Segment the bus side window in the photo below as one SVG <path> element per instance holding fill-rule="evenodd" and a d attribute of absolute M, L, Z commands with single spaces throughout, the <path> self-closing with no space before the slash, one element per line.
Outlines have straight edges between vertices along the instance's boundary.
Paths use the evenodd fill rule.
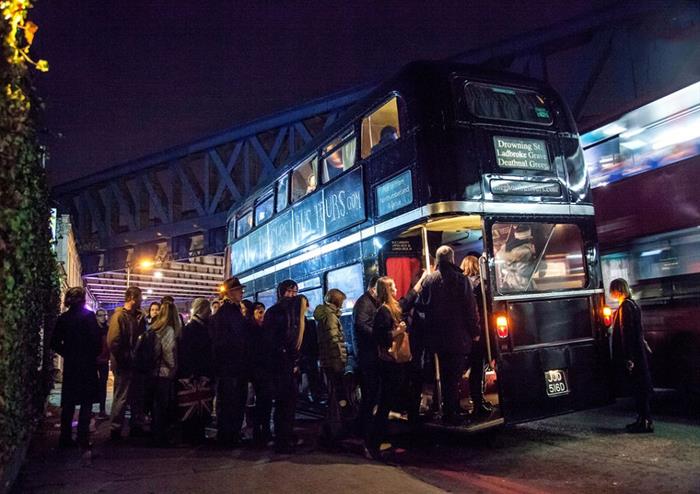
<path fill-rule="evenodd" d="M 242 215 L 238 218 L 237 223 L 237 237 L 239 238 L 246 234 L 246 233 L 252 229 L 253 225 L 253 210 L 248 210 Z"/>
<path fill-rule="evenodd" d="M 349 169 L 354 165 L 356 153 L 356 139 L 353 133 L 347 135 L 334 141 L 327 145 L 323 151 L 323 182 L 325 183 Z"/>
<path fill-rule="evenodd" d="M 289 175 L 285 174 L 282 178 L 280 178 L 277 184 L 277 202 L 276 211 L 281 211 L 287 207 L 288 203 L 288 189 Z"/>
<path fill-rule="evenodd" d="M 291 202 L 293 203 L 308 194 L 316 190 L 317 184 L 317 168 L 318 158 L 314 156 L 295 168 L 292 173 L 291 184 Z"/>
<path fill-rule="evenodd" d="M 361 133 L 361 157 L 364 158 L 394 142 L 400 137 L 401 133 L 399 118 L 399 107 L 398 98 L 395 96 L 388 101 L 362 120 Z"/>

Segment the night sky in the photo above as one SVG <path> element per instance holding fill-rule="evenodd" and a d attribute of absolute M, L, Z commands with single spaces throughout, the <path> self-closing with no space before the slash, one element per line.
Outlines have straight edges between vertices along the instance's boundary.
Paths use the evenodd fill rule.
<path fill-rule="evenodd" d="M 586 13 L 611 1 L 569 2 L 534 0 L 407 2 L 354 0 L 345 2 L 283 1 L 116 1 L 38 0 L 29 17 L 40 26 L 31 53 L 50 62 L 50 72 L 36 75 L 36 85 L 46 105 L 43 141 L 50 147 L 49 176 L 54 185 L 155 152 L 186 143 L 321 96 L 386 77 L 411 60 L 442 58 Z"/>

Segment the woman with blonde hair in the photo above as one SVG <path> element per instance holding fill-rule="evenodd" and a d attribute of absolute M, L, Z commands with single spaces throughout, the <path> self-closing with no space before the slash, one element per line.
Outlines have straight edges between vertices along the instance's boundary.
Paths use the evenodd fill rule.
<path fill-rule="evenodd" d="M 397 337 L 407 332 L 406 315 L 414 305 L 421 288 L 423 277 L 418 281 L 401 301 L 396 299 L 397 290 L 394 280 L 388 276 L 380 277 L 377 283 L 377 298 L 381 305 L 376 313 L 373 325 L 373 338 L 377 346 L 380 358 L 379 365 L 379 386 L 380 390 L 376 409 L 365 438 L 365 456 L 374 459 L 380 459 L 380 447 L 387 425 L 391 405 L 395 403 L 405 369 L 410 357 L 406 360 L 396 355 L 392 356 L 389 350 L 393 346 Z"/>
<path fill-rule="evenodd" d="M 173 412 L 175 381 L 177 366 L 176 329 L 179 324 L 179 315 L 174 304 L 166 300 L 161 305 L 158 316 L 151 325 L 151 329 L 156 336 L 154 353 L 156 360 L 150 379 L 150 387 L 153 404 L 152 430 L 154 442 L 158 445 L 168 445 L 168 439 L 167 434 Z"/>

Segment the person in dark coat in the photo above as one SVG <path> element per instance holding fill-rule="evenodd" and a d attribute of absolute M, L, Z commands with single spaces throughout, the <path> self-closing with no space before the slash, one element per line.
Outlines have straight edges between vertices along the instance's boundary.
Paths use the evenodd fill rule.
<path fill-rule="evenodd" d="M 255 396 L 255 403 L 253 411 L 253 441 L 256 446 L 265 446 L 272 438 L 270 426 L 272 412 L 273 388 L 272 372 L 273 363 L 269 345 L 273 338 L 267 334 L 269 330 L 264 324 L 265 305 L 257 301 L 253 306 L 253 314 L 249 337 L 250 376 Z"/>
<path fill-rule="evenodd" d="M 51 348 L 64 359 L 63 379 L 61 397 L 61 425 L 59 443 L 59 447 L 68 447 L 75 444 L 72 438 L 72 421 L 76 406 L 80 407 L 77 438 L 79 446 L 89 449 L 89 429 L 92 412 L 92 404 L 97 401 L 99 392 L 98 385 L 97 362 L 96 360 L 102 349 L 102 341 L 95 314 L 85 308 L 86 295 L 83 287 L 73 287 L 66 292 L 63 304 L 69 309 L 58 317 L 51 341 Z"/>
<path fill-rule="evenodd" d="M 278 453 L 292 453 L 294 449 L 294 435 L 293 430 L 297 391 L 295 376 L 299 371 L 298 366 L 302 341 L 304 334 L 308 304 L 306 297 L 300 296 L 282 298 L 266 312 L 264 320 L 265 333 L 269 340 L 266 348 L 270 355 L 269 366 L 273 385 L 275 404 L 274 419 L 275 437 L 275 448 Z"/>
<path fill-rule="evenodd" d="M 102 343 L 102 350 L 100 354 L 97 358 L 98 377 L 99 385 L 98 401 L 99 405 L 99 414 L 97 417 L 100 421 L 109 418 L 106 412 L 106 404 L 107 386 L 109 371 L 109 362 L 110 354 L 107 342 L 108 325 L 107 322 L 107 312 L 103 309 L 96 310 L 96 317 Z"/>
<path fill-rule="evenodd" d="M 632 298 L 628 283 L 623 279 L 619 278 L 611 281 L 609 291 L 611 297 L 618 300 L 619 306 L 614 316 L 613 331 L 613 363 L 618 375 L 623 374 L 630 384 L 635 401 L 638 416 L 636 422 L 626 425 L 626 431 L 634 433 L 650 433 L 654 431 L 653 423 L 650 410 L 650 400 L 653 393 L 653 388 L 648 360 L 649 349 L 645 339 L 641 319 L 641 310 Z"/>
<path fill-rule="evenodd" d="M 177 373 L 178 379 L 196 380 L 213 388 L 214 378 L 214 369 L 212 344 L 208 329 L 208 322 L 211 315 L 211 308 L 208 300 L 204 298 L 195 298 L 192 303 L 192 318 L 183 328 L 181 337 L 178 347 L 178 369 Z M 199 444 L 205 442 L 205 428 L 211 418 L 211 413 L 203 409 L 199 409 L 189 417 L 182 420 L 182 434 L 185 441 L 192 444 Z"/>
<path fill-rule="evenodd" d="M 470 394 L 473 405 L 472 413 L 481 416 L 487 416 L 491 414 L 493 409 L 492 404 L 484 398 L 483 391 L 485 341 L 486 335 L 483 312 L 483 296 L 481 288 L 481 281 L 478 256 L 469 255 L 464 258 L 460 267 L 465 275 L 470 281 L 474 293 L 476 309 L 480 315 L 479 320 L 479 329 L 480 335 L 472 339 L 472 349 L 469 355 L 470 373 L 469 383 L 470 389 Z"/>
<path fill-rule="evenodd" d="M 248 344 L 248 323 L 244 316 L 241 304 L 245 287 L 235 276 L 224 281 L 224 299 L 219 309 L 210 321 L 210 332 L 212 340 L 214 369 L 217 382 L 216 399 L 217 429 L 217 441 L 224 446 L 238 446 L 241 442 L 241 431 L 243 423 L 247 393 L 249 359 L 247 354 Z"/>
<path fill-rule="evenodd" d="M 385 353 L 380 350 L 391 347 L 394 338 L 408 329 L 406 319 L 408 313 L 412 308 L 421 290 L 421 280 L 414 286 L 405 297 L 398 301 L 396 297 L 397 290 L 394 280 L 389 277 L 380 277 L 377 283 L 377 294 L 380 305 L 372 325 L 372 335 L 378 355 Z M 408 363 L 398 363 L 379 358 L 378 367 L 379 393 L 375 412 L 369 424 L 365 438 L 365 456 L 374 459 L 380 459 L 380 446 L 388 424 L 388 417 L 392 405 L 396 403 L 402 380 Z"/>
<path fill-rule="evenodd" d="M 423 313 L 425 318 L 425 338 L 428 351 L 437 355 L 440 369 L 440 379 L 443 396 L 442 418 L 445 423 L 456 425 L 461 423 L 458 388 L 464 366 L 466 356 L 470 353 L 473 339 L 479 337 L 479 319 L 471 284 L 454 262 L 454 252 L 451 247 L 444 245 L 438 248 L 436 254 L 437 269 L 426 277 L 423 283 L 423 288 L 417 303 L 417 310 Z"/>
<path fill-rule="evenodd" d="M 373 275 L 369 280 L 366 292 L 358 298 L 353 308 L 353 327 L 359 371 L 359 380 L 361 396 L 360 410 L 358 416 L 358 429 L 361 434 L 366 434 L 372 415 L 372 411 L 377 402 L 379 389 L 379 376 L 377 347 L 372 335 L 374 319 L 380 305 L 377 295 L 377 286 L 378 276 Z"/>

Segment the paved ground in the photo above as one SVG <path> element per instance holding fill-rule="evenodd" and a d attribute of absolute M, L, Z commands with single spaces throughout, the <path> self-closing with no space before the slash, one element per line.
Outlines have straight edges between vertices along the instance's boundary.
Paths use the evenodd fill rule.
<path fill-rule="evenodd" d="M 468 436 L 446 433 L 399 434 L 391 438 L 398 451 L 387 465 L 368 461 L 360 456 L 358 442 L 346 442 L 343 450 L 330 453 L 314 446 L 318 422 L 310 420 L 300 420 L 298 432 L 307 442 L 295 456 L 285 456 L 246 448 L 227 451 L 205 446 L 198 448 L 153 449 L 145 442 L 126 440 L 115 446 L 106 440 L 108 423 L 97 425 L 95 456 L 90 463 L 82 459 L 77 451 L 59 451 L 54 448 L 57 438 L 54 416 L 49 419 L 43 433 L 35 437 L 30 457 L 13 492 L 44 493 L 183 493 L 206 492 L 265 493 L 269 492 L 338 494 L 368 492 L 399 493 L 464 492 L 514 493 L 558 492 L 669 493 L 700 492 L 700 418 L 679 405 L 673 393 L 660 393 L 655 402 L 657 432 L 652 435 L 630 435 L 619 432 L 632 415 L 627 401 L 606 408 L 558 417 L 506 429 Z"/>

